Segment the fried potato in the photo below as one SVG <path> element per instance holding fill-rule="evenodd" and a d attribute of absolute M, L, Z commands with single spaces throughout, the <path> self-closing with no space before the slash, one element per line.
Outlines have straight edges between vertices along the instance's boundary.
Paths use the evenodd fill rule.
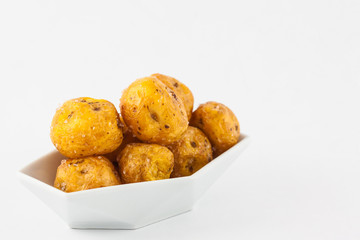
<path fill-rule="evenodd" d="M 54 186 L 55 187 L 65 192 L 72 192 L 96 188 L 109 186 L 116 185 L 120 184 L 120 179 L 118 174 L 111 162 L 106 158 L 102 156 L 97 156 L 95 157 L 87 157 L 83 158 L 62 160 L 60 165 L 57 170 Z"/>
<path fill-rule="evenodd" d="M 145 77 L 134 82 L 124 91 L 120 101 L 121 114 L 124 119 L 125 123 L 136 137 L 142 141 L 150 143 L 155 143 L 164 145 L 169 144 L 179 139 L 188 127 L 188 121 L 185 108 L 183 103 L 173 91 L 155 77 Z"/>
<path fill-rule="evenodd" d="M 174 166 L 174 156 L 172 152 L 166 147 L 155 144 L 134 143 L 128 144 L 118 156 L 118 160 L 119 170 L 120 176 L 123 183 L 131 183 L 156 180 L 165 179 L 169 178 Z"/>
<path fill-rule="evenodd" d="M 200 105 L 195 112 L 193 112 L 191 120 L 189 125 L 197 127 L 202 130 L 209 139 L 213 148 L 214 158 L 227 150 L 238 142 L 240 137 L 240 126 L 238 121 L 236 117 L 232 111 L 227 107 L 221 103 L 213 102 L 207 102 L 207 103 Z"/>
<path fill-rule="evenodd" d="M 53 118 L 51 126 L 50 136 L 53 143 L 60 153 L 70 158 L 77 158 L 95 155 L 102 155 L 113 151 L 120 146 L 123 138 L 120 124 L 119 115 L 114 105 L 108 101 L 84 97 L 82 98 L 78 98 L 67 101 L 57 110 Z"/>
<path fill-rule="evenodd" d="M 194 100 L 193 94 L 192 93 L 188 87 L 176 79 L 172 77 L 157 73 L 155 74 L 150 75 L 154 77 L 155 77 L 165 84 L 168 87 L 175 92 L 179 98 L 183 101 L 186 111 L 188 118 L 188 120 L 190 120 L 193 108 Z"/>
<path fill-rule="evenodd" d="M 187 176 L 191 175 L 200 169 L 212 160 L 212 150 L 211 145 L 208 139 L 202 131 L 197 128 L 189 126 L 187 130 L 183 135 L 181 139 L 168 147 L 173 152 L 174 156 L 174 168 L 171 177 L 176 177 Z"/>

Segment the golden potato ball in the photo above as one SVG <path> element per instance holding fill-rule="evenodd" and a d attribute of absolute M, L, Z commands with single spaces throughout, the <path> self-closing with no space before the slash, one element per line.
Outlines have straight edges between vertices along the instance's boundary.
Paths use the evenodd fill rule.
<path fill-rule="evenodd" d="M 65 192 L 71 192 L 116 185 L 120 184 L 120 179 L 118 174 L 111 162 L 106 158 L 102 156 L 94 156 L 92 157 L 87 157 L 83 158 L 62 160 L 60 165 L 57 170 L 54 186 L 55 187 Z"/>
<path fill-rule="evenodd" d="M 211 145 L 208 139 L 202 131 L 197 128 L 189 126 L 187 130 L 183 135 L 181 139 L 168 147 L 173 152 L 174 156 L 174 168 L 171 177 L 176 177 L 187 176 L 191 175 L 200 169 L 212 160 L 212 150 Z"/>
<path fill-rule="evenodd" d="M 151 181 L 156 180 L 165 179 L 169 178 L 174 166 L 174 156 L 172 152 L 167 148 L 163 146 L 156 144 L 132 143 L 133 144 L 128 144 L 118 156 L 118 160 L 119 170 L 120 176 L 123 183 L 132 183 L 146 181 Z"/>
<path fill-rule="evenodd" d="M 200 105 L 193 113 L 190 123 L 191 126 L 194 126 L 202 130 L 209 139 L 213 148 L 214 158 L 227 150 L 238 142 L 240 137 L 240 126 L 238 120 L 233 112 L 229 108 L 224 105 L 220 103 L 214 102 L 209 102 Z"/>
<path fill-rule="evenodd" d="M 114 105 L 106 100 L 84 97 L 66 101 L 56 112 L 53 118 L 51 126 L 50 136 L 53 143 L 60 153 L 70 158 L 77 158 L 95 155 L 102 155 L 113 151 L 120 146 L 123 138 L 120 124 L 119 115 Z"/>
<path fill-rule="evenodd" d="M 134 82 L 124 91 L 120 101 L 121 114 L 124 120 L 126 125 L 135 136 L 142 141 L 149 143 L 155 143 L 164 145 L 169 144 L 179 139 L 186 130 L 188 126 L 188 121 L 185 108 L 183 103 L 177 94 L 155 77 L 145 77 Z"/>
<path fill-rule="evenodd" d="M 176 93 L 179 98 L 183 101 L 186 111 L 188 118 L 188 120 L 190 120 L 193 108 L 194 100 L 193 94 L 192 93 L 188 87 L 184 84 L 176 79 L 172 77 L 157 73 L 155 74 L 150 75 L 154 77 L 155 77 L 165 84 L 168 87 Z"/>

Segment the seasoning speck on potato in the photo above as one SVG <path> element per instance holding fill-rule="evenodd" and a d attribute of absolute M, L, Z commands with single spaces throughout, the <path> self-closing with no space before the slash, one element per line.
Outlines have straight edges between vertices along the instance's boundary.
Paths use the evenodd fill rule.
<path fill-rule="evenodd" d="M 125 123 L 132 133 L 140 140 L 149 143 L 155 143 L 165 145 L 178 140 L 188 127 L 188 121 L 186 111 L 182 100 L 168 87 L 155 77 L 145 77 L 134 82 L 124 91 L 120 101 L 121 114 Z"/>
<path fill-rule="evenodd" d="M 202 131 L 197 128 L 189 126 L 187 130 L 183 135 L 181 139 L 168 147 L 173 152 L 174 156 L 174 168 L 171 177 L 178 177 L 187 176 L 191 175 L 200 169 L 212 160 L 212 150 L 211 145 L 208 139 Z"/>
<path fill-rule="evenodd" d="M 96 188 L 116 185 L 120 184 L 120 179 L 118 174 L 111 162 L 106 158 L 102 156 L 96 156 L 90 157 L 83 158 L 62 160 L 60 165 L 57 170 L 54 186 L 55 187 L 65 192 L 72 192 Z"/>
<path fill-rule="evenodd" d="M 123 183 L 133 183 L 145 181 L 151 181 L 156 180 L 165 179 L 169 178 L 174 166 L 174 156 L 172 152 L 166 147 L 155 144 L 133 143 L 127 145 L 118 156 L 117 162 L 118 160 L 119 170 L 120 176 Z"/>
<path fill-rule="evenodd" d="M 227 150 L 238 142 L 240 138 L 240 126 L 238 120 L 233 112 L 229 108 L 224 105 L 220 103 L 214 102 L 209 102 L 200 105 L 193 113 L 190 121 L 190 125 L 198 128 L 202 130 L 209 139 L 213 148 L 214 157 L 216 157 Z"/>
<path fill-rule="evenodd" d="M 70 158 L 77 158 L 95 155 L 102 155 L 113 151 L 120 146 L 123 138 L 120 123 L 119 115 L 114 105 L 106 100 L 84 97 L 66 101 L 56 112 L 53 118 L 51 125 L 50 137 L 53 143 L 60 153 Z"/>

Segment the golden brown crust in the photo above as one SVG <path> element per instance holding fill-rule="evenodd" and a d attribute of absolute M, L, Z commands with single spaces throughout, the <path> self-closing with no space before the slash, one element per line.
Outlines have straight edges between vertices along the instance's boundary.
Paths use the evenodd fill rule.
<path fill-rule="evenodd" d="M 117 157 L 120 153 L 128 144 L 133 143 L 141 143 L 141 141 L 134 135 L 129 131 L 128 131 L 123 134 L 123 140 L 120 146 L 114 151 L 110 153 L 104 155 L 112 162 L 115 162 L 117 158 Z"/>
<path fill-rule="evenodd" d="M 188 125 L 188 121 L 185 108 L 182 102 L 172 90 L 167 87 L 155 77 L 146 77 L 135 81 L 124 91 L 120 101 L 121 114 L 126 124 L 134 135 L 139 139 L 144 142 L 161 144 L 166 145 L 178 140 L 185 131 Z"/>
<path fill-rule="evenodd" d="M 124 134 L 130 131 L 128 127 L 126 125 L 122 116 L 120 115 L 119 114 L 119 118 L 120 122 L 119 120 L 119 125 L 121 129 L 123 134 Z"/>
<path fill-rule="evenodd" d="M 70 158 L 77 158 L 95 155 L 102 155 L 113 151 L 120 146 L 123 137 L 120 125 L 119 115 L 113 104 L 105 100 L 84 97 L 82 98 L 78 98 L 67 101 L 56 111 L 52 121 L 50 135 L 52 141 L 56 148 L 64 155 Z"/>
<path fill-rule="evenodd" d="M 173 152 L 174 156 L 174 168 L 171 177 L 176 177 L 187 176 L 191 175 L 200 169 L 212 160 L 212 150 L 211 145 L 208 139 L 202 131 L 197 128 L 189 126 L 187 130 L 183 135 L 181 139 L 168 147 Z"/>
<path fill-rule="evenodd" d="M 171 151 L 166 147 L 155 144 L 133 143 L 127 145 L 123 150 L 118 157 L 119 172 L 123 183 L 131 183 L 156 180 L 165 179 L 169 178 L 174 166 L 174 157 Z"/>
<path fill-rule="evenodd" d="M 104 155 L 107 158 L 112 162 L 115 163 L 117 158 L 117 157 L 121 151 L 125 148 L 127 144 L 134 143 L 141 143 L 141 142 L 130 130 L 126 125 L 121 115 L 120 118 L 120 124 L 123 134 L 123 139 L 121 145 L 115 150 L 114 151 Z"/>
<path fill-rule="evenodd" d="M 71 192 L 102 187 L 111 186 L 120 184 L 120 179 L 118 174 L 111 162 L 107 158 L 100 156 L 90 157 L 75 159 L 71 159 L 63 160 L 57 170 L 54 186 L 55 187 L 65 192 Z"/>
<path fill-rule="evenodd" d="M 213 102 L 209 102 L 200 105 L 197 110 L 193 112 L 191 121 L 189 125 L 197 127 L 203 131 L 209 139 L 213 148 L 214 158 L 227 150 L 238 142 L 240 137 L 240 126 L 238 121 L 236 117 L 232 111 L 227 107 L 221 103 Z"/>
<path fill-rule="evenodd" d="M 186 111 L 188 118 L 188 120 L 190 120 L 193 108 L 194 100 L 193 94 L 192 93 L 188 87 L 184 84 L 176 79 L 172 77 L 157 73 L 155 74 L 150 75 L 154 77 L 155 77 L 165 84 L 168 87 L 176 93 L 179 98 L 183 101 Z"/>

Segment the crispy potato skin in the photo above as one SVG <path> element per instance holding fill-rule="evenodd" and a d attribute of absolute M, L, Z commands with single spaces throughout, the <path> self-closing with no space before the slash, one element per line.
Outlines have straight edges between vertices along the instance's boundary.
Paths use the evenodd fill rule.
<path fill-rule="evenodd" d="M 115 162 L 118 160 L 116 160 L 119 153 L 125 148 L 127 144 L 134 143 L 141 143 L 141 141 L 137 138 L 136 137 L 125 124 L 122 117 L 120 115 L 120 124 L 123 134 L 123 139 L 121 145 L 114 151 L 105 155 L 111 162 Z"/>
<path fill-rule="evenodd" d="M 209 139 L 213 148 L 214 158 L 227 150 L 238 142 L 240 137 L 240 126 L 238 121 L 236 117 L 232 111 L 227 107 L 221 103 L 213 102 L 208 102 L 204 104 L 201 104 L 193 114 L 190 123 L 191 126 L 194 126 L 202 130 Z"/>
<path fill-rule="evenodd" d="M 55 187 L 65 192 L 72 192 L 96 188 L 109 186 L 116 185 L 120 184 L 120 179 L 117 172 L 112 164 L 107 158 L 100 156 L 90 157 L 76 159 L 72 159 L 62 160 L 60 165 L 57 170 L 54 186 Z"/>
<path fill-rule="evenodd" d="M 118 156 L 119 172 L 123 183 L 132 183 L 146 181 L 151 181 L 156 180 L 165 179 L 169 178 L 174 166 L 174 156 L 172 152 L 166 147 L 155 144 L 134 143 L 128 144 Z"/>
<path fill-rule="evenodd" d="M 155 77 L 145 77 L 134 82 L 124 91 L 120 101 L 121 114 L 124 119 L 125 123 L 136 137 L 142 141 L 149 143 L 155 143 L 163 145 L 171 144 L 172 142 L 177 141 L 186 130 L 188 126 L 188 121 L 184 105 L 174 92 Z"/>
<path fill-rule="evenodd" d="M 186 111 L 188 118 L 188 120 L 190 120 L 193 108 L 194 100 L 193 94 L 187 86 L 176 79 L 172 77 L 157 73 L 155 74 L 150 75 L 154 77 L 155 77 L 159 80 L 176 93 L 179 98 L 183 101 Z"/>
<path fill-rule="evenodd" d="M 112 162 L 116 162 L 117 157 L 120 153 L 128 144 L 133 143 L 141 143 L 141 141 L 135 136 L 130 132 L 127 132 L 123 134 L 123 140 L 121 144 L 117 149 L 110 153 L 103 155 L 107 158 Z"/>
<path fill-rule="evenodd" d="M 114 105 L 109 101 L 84 97 L 67 101 L 57 110 L 53 118 L 51 126 L 50 136 L 53 143 L 60 153 L 70 158 L 77 158 L 95 155 L 102 155 L 113 151 L 120 146 L 123 138 L 120 123 L 119 115 Z"/>
<path fill-rule="evenodd" d="M 189 126 L 187 130 L 183 135 L 181 139 L 168 147 L 173 152 L 174 156 L 174 168 L 171 177 L 178 177 L 187 176 L 191 175 L 200 169 L 212 160 L 212 150 L 211 145 L 208 139 L 202 131 L 197 128 Z"/>

